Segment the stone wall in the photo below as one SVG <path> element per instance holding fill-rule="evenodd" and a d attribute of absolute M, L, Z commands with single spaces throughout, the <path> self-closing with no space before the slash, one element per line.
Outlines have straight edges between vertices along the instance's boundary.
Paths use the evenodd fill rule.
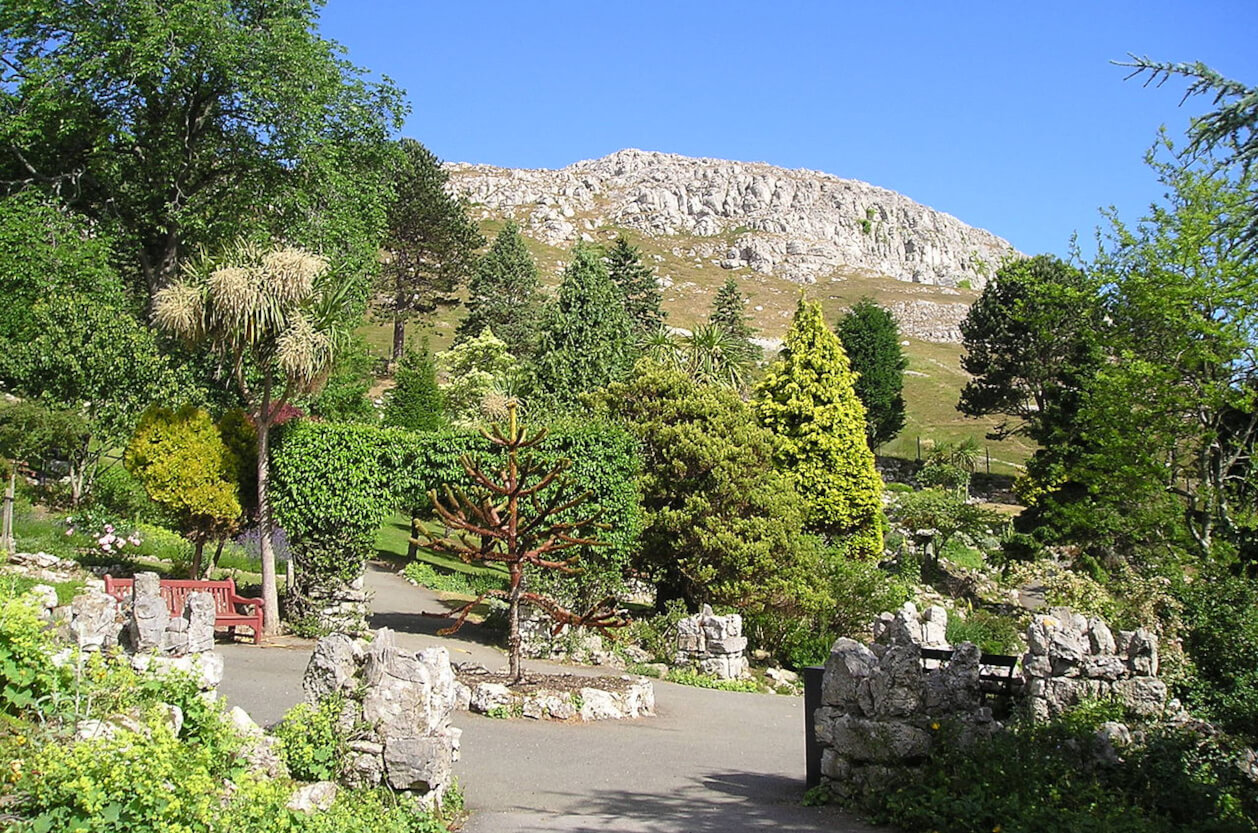
<path fill-rule="evenodd" d="M 452 764 L 457 759 L 461 730 L 450 725 L 457 698 L 455 678 L 446 649 L 439 647 L 413 652 L 397 647 L 392 630 L 381 628 L 369 642 L 337 633 L 319 640 L 302 679 L 307 701 L 315 705 L 337 694 L 346 701 L 340 727 L 350 739 L 342 776 L 347 785 L 369 787 L 385 785 L 396 791 L 414 793 L 429 802 L 439 802 L 452 781 Z"/>
<path fill-rule="evenodd" d="M 158 574 L 142 571 L 135 576 L 131 597 L 121 603 L 99 589 L 90 589 L 78 595 L 66 609 L 50 609 L 49 616 L 61 626 L 63 638 L 83 652 L 96 652 L 121 646 L 129 656 L 132 666 L 138 671 L 180 671 L 193 675 L 202 690 L 214 690 L 222 679 L 223 659 L 214 649 L 215 602 L 209 593 L 197 591 L 188 594 L 181 617 L 170 616 L 166 601 L 160 595 Z M 67 658 L 71 649 L 64 652 Z"/>
<path fill-rule="evenodd" d="M 1161 714 L 1167 699 L 1167 686 L 1158 678 L 1159 662 L 1157 637 L 1147 629 L 1115 633 L 1099 618 L 1086 618 L 1065 608 L 1054 608 L 1046 615 L 1037 615 L 1027 630 L 1028 650 L 1022 661 L 1022 670 L 1027 683 L 1027 699 L 1032 716 L 1037 719 L 1049 719 L 1086 699 L 1116 698 L 1130 711 L 1143 717 Z"/>
<path fill-rule="evenodd" d="M 361 573 L 352 581 L 347 583 L 333 577 L 320 576 L 310 571 L 299 569 L 295 578 L 296 589 L 290 601 L 295 616 L 309 619 L 319 632 L 357 634 L 368 633 L 367 617 L 370 594 L 365 588 L 365 576 Z"/>
<path fill-rule="evenodd" d="M 745 654 L 748 640 L 742 634 L 742 620 L 739 614 L 716 616 L 710 606 L 705 605 L 701 612 L 678 622 L 678 641 L 675 662 L 678 666 L 691 667 L 702 673 L 711 675 L 719 679 L 735 679 L 744 675 L 747 670 Z"/>
<path fill-rule="evenodd" d="M 814 714 L 816 736 L 821 748 L 821 783 L 843 801 L 888 788 L 926 762 L 935 739 L 944 726 L 960 741 L 1004 729 L 994 717 L 981 688 L 981 651 L 970 642 L 955 646 L 951 662 L 922 662 L 922 646 L 945 647 L 947 615 L 943 608 L 930 608 L 921 615 L 908 603 L 898 613 L 883 613 L 874 624 L 875 642 L 868 646 L 847 638 L 836 640 L 824 669 L 820 706 Z M 1036 616 L 1027 633 L 1029 650 L 1022 659 L 1023 686 L 1020 695 L 1032 719 L 1048 719 L 1086 698 L 1117 697 L 1127 709 L 1145 716 L 1161 715 L 1168 689 L 1158 678 L 1157 640 L 1145 629 L 1114 635 L 1102 620 L 1084 618 L 1066 609 L 1054 609 L 1048 615 Z"/>

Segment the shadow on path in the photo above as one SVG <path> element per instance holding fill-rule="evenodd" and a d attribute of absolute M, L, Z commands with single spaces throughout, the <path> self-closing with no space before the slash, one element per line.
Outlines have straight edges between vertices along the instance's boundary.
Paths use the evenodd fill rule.
<path fill-rule="evenodd" d="M 801 804 L 804 790 L 800 780 L 779 775 L 724 771 L 680 780 L 675 790 L 665 793 L 621 789 L 599 790 L 577 794 L 555 791 L 548 793 L 559 806 L 580 802 L 581 813 L 563 815 L 521 811 L 476 814 L 465 829 L 467 833 L 535 833 L 558 831 L 565 833 L 736 833 L 771 830 L 780 833 L 876 833 L 880 830 L 833 806 L 806 807 Z"/>

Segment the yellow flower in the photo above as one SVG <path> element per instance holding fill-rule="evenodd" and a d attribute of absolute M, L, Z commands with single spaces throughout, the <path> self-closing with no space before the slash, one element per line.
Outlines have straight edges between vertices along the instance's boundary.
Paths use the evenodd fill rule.
<path fill-rule="evenodd" d="M 940 723 L 938 722 L 932 722 L 929 727 L 933 730 L 939 730 L 940 728 Z"/>
<path fill-rule="evenodd" d="M 992 833 L 1001 833 L 1002 827 L 998 824 L 993 828 Z"/>
<path fill-rule="evenodd" d="M 14 739 L 15 744 L 19 746 L 24 745 L 27 741 L 26 737 L 22 735 L 17 735 Z"/>

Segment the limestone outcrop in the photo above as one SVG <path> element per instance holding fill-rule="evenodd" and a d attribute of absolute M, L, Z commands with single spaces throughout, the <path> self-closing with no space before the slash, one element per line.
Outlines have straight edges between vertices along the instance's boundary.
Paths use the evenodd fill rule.
<path fill-rule="evenodd" d="M 979 290 L 1013 247 L 1003 239 L 886 189 L 816 171 L 627 149 L 600 159 L 580 161 L 559 170 L 517 170 L 459 163 L 449 164 L 452 190 L 467 197 L 486 217 L 509 216 L 520 222 L 525 233 L 550 245 L 567 247 L 606 226 L 630 228 L 652 237 L 684 237 L 696 242 L 689 253 L 729 270 L 746 268 L 798 283 L 813 283 L 843 268 L 924 284 L 955 286 L 965 283 Z"/>

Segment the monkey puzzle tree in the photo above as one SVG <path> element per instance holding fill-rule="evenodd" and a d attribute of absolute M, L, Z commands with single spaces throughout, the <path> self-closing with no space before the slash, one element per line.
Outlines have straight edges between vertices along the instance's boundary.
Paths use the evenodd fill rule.
<path fill-rule="evenodd" d="M 508 426 L 505 434 L 496 423 L 491 433 L 482 429 L 482 434 L 507 455 L 499 470 L 488 473 L 468 455 L 461 456 L 462 467 L 477 489 L 473 492 L 447 486 L 444 499 L 434 489 L 428 493 L 434 509 L 448 527 L 458 532 L 458 537 L 431 538 L 419 543 L 439 551 L 454 554 L 466 562 L 489 562 L 505 564 L 509 574 L 508 590 L 490 590 L 451 614 L 458 617 L 454 625 L 440 633 L 452 633 L 461 627 L 473 607 L 490 595 L 507 601 L 509 614 L 509 671 L 512 685 L 523 681 L 521 632 L 519 626 L 520 605 L 526 603 L 547 613 L 559 629 L 563 625 L 606 628 L 624 625 L 619 613 L 603 602 L 583 613 L 575 613 L 546 595 L 525 590 L 527 572 L 539 569 L 576 573 L 576 556 L 564 556 L 565 551 L 601 544 L 591 534 L 606 525 L 598 524 L 596 515 L 577 517 L 571 514 L 591 498 L 589 491 L 573 495 L 563 476 L 572 463 L 564 459 L 553 465 L 519 454 L 538 445 L 547 436 L 544 429 L 529 438 L 517 422 L 514 402 L 508 404 Z"/>
<path fill-rule="evenodd" d="M 330 367 L 337 342 L 343 337 L 345 285 L 324 285 L 329 265 L 325 259 L 296 248 L 263 248 L 243 241 L 218 260 L 205 257 L 189 265 L 183 277 L 160 291 L 155 298 L 155 320 L 160 327 L 191 342 L 200 344 L 223 360 L 230 376 L 246 404 L 257 433 L 257 503 L 260 532 L 265 629 L 268 634 L 278 633 L 279 617 L 275 556 L 272 543 L 273 521 L 267 494 L 269 467 L 269 434 L 281 412 L 295 397 L 318 387 Z"/>

